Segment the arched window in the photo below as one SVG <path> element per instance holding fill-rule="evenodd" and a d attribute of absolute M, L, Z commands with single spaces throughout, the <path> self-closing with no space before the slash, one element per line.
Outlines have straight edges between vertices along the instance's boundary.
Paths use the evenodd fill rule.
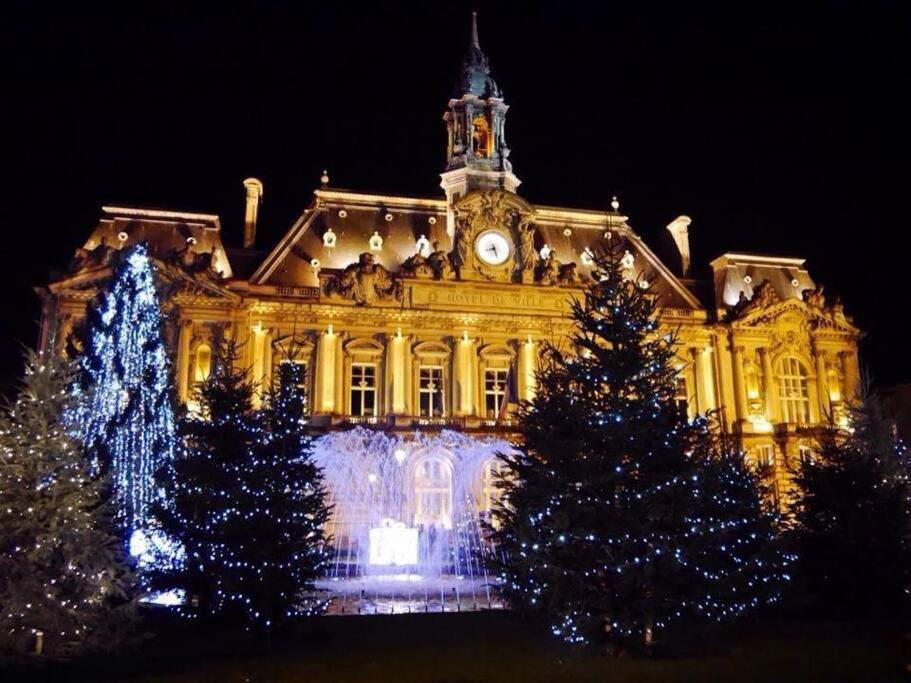
<path fill-rule="evenodd" d="M 211 348 L 207 343 L 202 343 L 197 346 L 195 357 L 194 370 L 194 382 L 199 383 L 206 380 L 211 370 Z"/>
<path fill-rule="evenodd" d="M 438 457 L 429 457 L 421 460 L 416 464 L 414 472 L 414 488 L 415 504 L 414 525 L 418 525 L 442 527 L 448 529 L 452 528 L 452 472 L 449 464 L 445 459 Z"/>
<path fill-rule="evenodd" d="M 488 158 L 491 154 L 491 146 L 492 138 L 490 124 L 486 116 L 482 114 L 478 114 L 472 119 L 473 133 L 473 144 L 472 146 L 474 155 L 483 158 Z"/>
<path fill-rule="evenodd" d="M 799 359 L 792 356 L 787 356 L 780 359 L 778 366 L 778 384 L 781 413 L 783 421 L 790 423 L 805 424 L 809 422 L 809 399 L 807 373 L 803 365 Z"/>

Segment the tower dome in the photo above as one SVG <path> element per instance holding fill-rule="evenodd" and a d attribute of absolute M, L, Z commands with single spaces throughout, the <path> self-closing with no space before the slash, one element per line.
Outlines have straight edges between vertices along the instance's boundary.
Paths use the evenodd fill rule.
<path fill-rule="evenodd" d="M 502 98 L 502 94 L 496 82 L 491 75 L 491 71 L 488 58 L 481 49 L 479 43 L 477 25 L 477 13 L 472 11 L 471 43 L 462 63 L 460 75 L 453 95 L 456 99 L 469 94 L 481 98 Z"/>

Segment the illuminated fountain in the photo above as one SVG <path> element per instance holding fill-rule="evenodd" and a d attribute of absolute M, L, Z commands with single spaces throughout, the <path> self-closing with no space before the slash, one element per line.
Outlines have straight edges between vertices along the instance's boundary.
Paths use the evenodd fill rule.
<path fill-rule="evenodd" d="M 416 433 L 402 436 L 357 427 L 349 431 L 331 433 L 317 439 L 314 457 L 324 473 L 333 513 L 328 526 L 336 552 L 327 576 L 319 585 L 333 594 L 332 613 L 360 613 L 474 609 L 500 606 L 495 593 L 495 578 L 487 573 L 485 558 L 496 551 L 485 538 L 481 525 L 499 494 L 495 483 L 502 464 L 496 455 L 513 450 L 507 442 L 490 438 L 477 438 L 446 430 L 435 434 Z"/>

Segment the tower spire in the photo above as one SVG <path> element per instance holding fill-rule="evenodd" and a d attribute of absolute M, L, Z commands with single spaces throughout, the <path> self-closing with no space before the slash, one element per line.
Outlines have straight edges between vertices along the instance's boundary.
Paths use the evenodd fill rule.
<path fill-rule="evenodd" d="M 472 10 L 471 15 L 471 43 L 470 47 L 476 49 L 480 49 L 478 34 L 477 21 L 477 12 Z"/>

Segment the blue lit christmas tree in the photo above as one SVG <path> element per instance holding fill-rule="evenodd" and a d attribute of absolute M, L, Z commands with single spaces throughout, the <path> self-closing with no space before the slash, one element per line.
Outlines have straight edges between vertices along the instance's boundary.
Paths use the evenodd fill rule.
<path fill-rule="evenodd" d="M 202 413 L 188 416 L 181 424 L 184 445 L 178 457 L 161 471 L 161 480 L 168 490 L 167 501 L 159 513 L 165 531 L 184 548 L 185 561 L 163 568 L 156 580 L 162 588 L 183 587 L 188 601 L 179 611 L 189 617 L 220 617 L 266 630 L 297 616 L 319 612 L 325 605 L 314 593 L 314 580 L 324 574 L 329 550 L 323 529 L 328 517 L 322 474 L 311 458 L 311 440 L 307 432 L 300 365 L 287 361 L 280 364 L 274 390 L 267 392 L 262 410 L 253 410 L 254 388 L 247 371 L 239 365 L 237 347 L 232 339 L 220 339 L 216 345 L 211 373 L 194 391 Z"/>
<path fill-rule="evenodd" d="M 148 529 L 152 502 L 159 496 L 153 477 L 162 464 L 173 458 L 176 433 L 172 399 L 170 364 L 162 335 L 162 319 L 152 266 L 145 245 L 141 244 L 122 252 L 111 281 L 89 308 L 86 347 L 82 358 L 83 388 L 88 398 L 79 417 L 88 453 L 98 467 L 110 470 L 114 488 L 115 514 L 127 540 Z"/>
<path fill-rule="evenodd" d="M 653 642 L 659 635 L 695 622 L 733 617 L 774 598 L 787 569 L 787 558 L 775 549 L 773 520 L 763 507 L 755 477 L 744 464 L 742 455 L 725 449 L 703 417 L 690 421 L 674 400 L 677 375 L 674 335 L 659 330 L 659 303 L 649 286 L 624 271 L 621 245 L 615 244 L 597 257 L 593 281 L 572 308 L 572 354 L 550 345 L 545 351 L 535 400 L 519 411 L 524 450 L 505 457 L 508 472 L 502 482 L 505 503 L 495 512 L 499 524 L 489 529 L 503 559 L 499 566 L 506 596 L 514 607 L 543 613 L 557 636 L 574 643 L 605 643 L 614 648 Z"/>

